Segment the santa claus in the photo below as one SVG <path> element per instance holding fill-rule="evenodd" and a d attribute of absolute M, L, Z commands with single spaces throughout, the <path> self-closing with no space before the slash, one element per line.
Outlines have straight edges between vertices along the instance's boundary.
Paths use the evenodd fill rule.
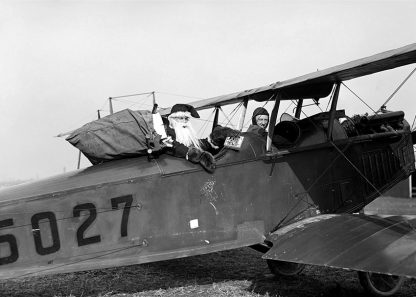
<path fill-rule="evenodd" d="M 191 117 L 195 118 L 199 118 L 199 115 L 193 106 L 186 104 L 177 104 L 172 107 L 171 112 L 165 121 L 165 127 L 168 138 L 164 143 L 168 145 L 166 151 L 171 154 L 178 157 L 183 157 L 192 162 L 201 164 L 203 168 L 212 173 L 215 169 L 215 160 L 213 156 L 209 151 L 213 148 L 206 139 L 198 139 L 190 121 Z"/>

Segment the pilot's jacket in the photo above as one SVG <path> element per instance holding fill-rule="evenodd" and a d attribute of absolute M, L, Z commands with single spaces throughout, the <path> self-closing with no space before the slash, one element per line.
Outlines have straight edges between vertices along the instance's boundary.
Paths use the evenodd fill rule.
<path fill-rule="evenodd" d="M 255 124 L 251 124 L 247 130 L 247 132 L 249 132 L 257 134 L 263 137 L 267 137 L 267 131 L 263 128 Z"/>

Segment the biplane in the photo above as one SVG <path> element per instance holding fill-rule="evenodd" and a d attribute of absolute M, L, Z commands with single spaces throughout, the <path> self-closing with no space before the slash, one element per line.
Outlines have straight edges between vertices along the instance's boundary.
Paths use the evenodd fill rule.
<path fill-rule="evenodd" d="M 216 113 L 225 105 L 240 104 L 243 121 L 249 101 L 273 103 L 267 139 L 246 131 L 240 134 L 243 139 L 238 150 L 224 147 L 215 157 L 217 170 L 211 174 L 184 159 L 162 154 L 157 158 L 137 157 L 107 162 L 49 178 L 0 190 L 0 278 L 4 279 L 130 265 L 197 255 L 243 247 L 251 247 L 264 253 L 271 271 L 277 275 L 295 275 L 307 264 L 334 267 L 358 271 L 360 282 L 373 295 L 388 296 L 397 292 L 406 277 L 416 277 L 416 221 L 413 217 L 365 215 L 362 208 L 416 170 L 411 128 L 401 111 L 381 112 L 353 119 L 337 108 L 340 90 L 344 81 L 410 64 L 416 63 L 416 43 L 403 47 L 267 86 L 190 103 L 198 110 L 214 109 Z M 308 101 L 314 102 L 327 97 L 331 100 L 330 110 L 305 117 L 302 108 Z M 286 100 L 291 100 L 297 104 L 291 120 L 278 120 L 279 106 Z M 276 135 L 287 140 L 284 144 L 276 140 Z M 160 114 L 168 114 L 170 109 L 161 109 Z M 216 115 L 213 125 L 218 125 Z"/>

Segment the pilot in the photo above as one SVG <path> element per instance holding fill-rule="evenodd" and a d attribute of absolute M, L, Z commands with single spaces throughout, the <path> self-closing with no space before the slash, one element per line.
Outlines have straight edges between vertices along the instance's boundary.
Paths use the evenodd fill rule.
<path fill-rule="evenodd" d="M 215 171 L 215 160 L 213 156 L 209 151 L 211 147 L 207 141 L 202 141 L 197 137 L 190 121 L 191 117 L 199 118 L 199 115 L 193 106 L 186 104 L 175 104 L 172 108 L 170 114 L 165 122 L 166 133 L 168 137 L 168 141 L 164 141 L 167 146 L 166 151 L 171 154 L 177 157 L 182 157 L 194 163 L 200 163 L 202 167 L 211 173 Z"/>
<path fill-rule="evenodd" d="M 267 131 L 266 131 L 269 121 L 269 115 L 268 111 L 264 108 L 263 107 L 259 107 L 254 110 L 252 117 L 252 125 L 250 125 L 247 131 L 248 132 L 249 132 L 255 133 L 263 137 L 267 137 Z"/>

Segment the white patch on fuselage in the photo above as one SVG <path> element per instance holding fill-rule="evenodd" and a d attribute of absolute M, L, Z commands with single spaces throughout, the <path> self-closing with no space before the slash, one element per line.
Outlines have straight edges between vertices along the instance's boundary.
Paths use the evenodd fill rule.
<path fill-rule="evenodd" d="M 199 228 L 199 223 L 198 219 L 192 219 L 194 220 L 190 220 L 189 224 L 191 229 Z"/>

